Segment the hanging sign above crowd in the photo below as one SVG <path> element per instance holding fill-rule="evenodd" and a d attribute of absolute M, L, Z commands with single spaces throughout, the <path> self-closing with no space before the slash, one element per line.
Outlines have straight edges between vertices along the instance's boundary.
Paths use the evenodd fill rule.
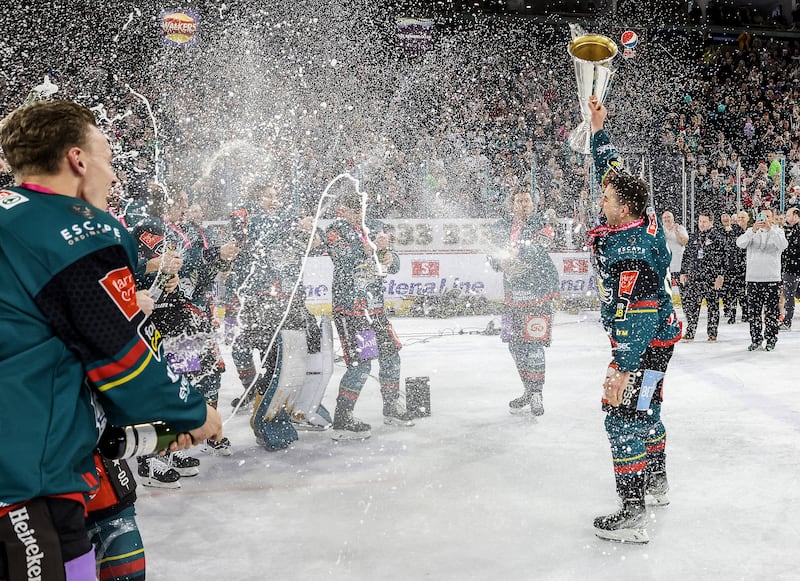
<path fill-rule="evenodd" d="M 398 17 L 396 20 L 398 43 L 405 54 L 412 56 L 416 56 L 421 55 L 428 51 L 433 45 L 434 27 L 434 21 L 427 19 L 420 19 L 414 18 Z"/>
<path fill-rule="evenodd" d="M 171 46 L 187 46 L 197 43 L 199 38 L 199 15 L 191 11 L 173 10 L 168 10 L 161 13 L 161 25 L 163 33 L 164 44 Z"/>

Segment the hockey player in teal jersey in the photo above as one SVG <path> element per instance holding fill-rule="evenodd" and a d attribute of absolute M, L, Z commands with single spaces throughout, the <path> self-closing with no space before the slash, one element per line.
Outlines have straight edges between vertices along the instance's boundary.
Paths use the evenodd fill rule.
<path fill-rule="evenodd" d="M 508 344 L 524 389 L 523 395 L 509 402 L 509 409 L 512 414 L 532 413 L 535 417 L 543 414 L 543 388 L 545 380 L 545 347 L 550 346 L 553 314 L 553 300 L 558 296 L 559 284 L 558 271 L 548 252 L 554 237 L 553 231 L 541 215 L 535 212 L 530 192 L 524 189 L 511 194 L 511 217 L 507 220 L 501 220 L 495 227 L 496 244 L 505 250 L 505 254 L 490 256 L 490 263 L 495 270 L 502 271 L 505 294 L 502 337 Z"/>
<path fill-rule="evenodd" d="M 172 293 L 161 292 L 157 284 L 153 290 L 155 305 L 153 320 L 164 337 L 165 351 L 174 371 L 184 375 L 201 391 L 210 405 L 216 408 L 221 381 L 225 366 L 219 350 L 211 320 L 207 294 L 210 286 L 219 273 L 230 269 L 238 250 L 235 241 L 230 241 L 218 246 L 194 243 L 181 226 L 183 213 L 188 207 L 188 193 L 177 187 L 171 195 L 162 189 L 152 192 L 151 216 L 134 227 L 133 234 L 138 244 L 138 260 L 143 263 L 165 263 L 170 252 L 180 256 L 182 260 L 178 273 L 179 284 Z M 225 438 L 220 441 L 207 441 L 202 449 L 207 452 L 222 455 L 230 455 L 230 442 Z M 159 274 L 155 272 L 146 274 L 138 280 L 140 288 L 150 288 Z M 140 462 L 140 476 L 151 471 Z M 192 458 L 189 468 L 196 468 L 198 462 Z"/>
<path fill-rule="evenodd" d="M 337 217 L 326 230 L 326 249 L 333 263 L 332 301 L 334 321 L 341 341 L 347 370 L 341 380 L 333 421 L 333 439 L 364 439 L 370 436 L 370 425 L 353 416 L 353 410 L 371 370 L 371 360 L 378 359 L 380 388 L 383 401 L 384 423 L 405 426 L 413 426 L 410 416 L 400 405 L 400 344 L 384 311 L 382 273 L 392 274 L 399 271 L 399 256 L 389 246 L 389 238 L 380 222 L 363 219 L 362 193 L 348 189 L 337 198 Z"/>
<path fill-rule="evenodd" d="M 188 447 L 192 441 L 222 435 L 221 419 L 192 386 L 168 369 L 157 331 L 137 304 L 132 265 L 136 264 L 136 243 L 124 228 L 104 211 L 108 190 L 116 178 L 111 167 L 111 148 L 88 110 L 73 103 L 56 101 L 31 104 L 13 113 L 0 128 L 0 143 L 20 185 L 0 192 L 0 333 L 7 339 L 0 344 L 0 423 L 5 446 L 0 462 L 0 579 L 34 578 L 29 565 L 32 545 L 38 552 L 36 566 L 42 579 L 75 581 L 95 578 L 95 561 L 85 525 L 85 495 L 96 483 L 93 451 L 106 421 L 120 426 L 163 419 L 181 434 L 171 448 Z M 22 521 L 30 535 L 18 536 Z"/>
<path fill-rule="evenodd" d="M 321 242 L 321 235 L 313 230 L 312 216 L 298 217 L 294 207 L 283 208 L 280 190 L 270 182 L 259 181 L 252 186 L 251 193 L 256 203 L 244 213 L 237 212 L 243 220 L 238 236 L 243 242 L 243 250 L 236 264 L 237 293 L 241 306 L 239 313 L 240 330 L 233 343 L 232 355 L 243 387 L 255 396 L 251 424 L 258 442 L 269 450 L 285 448 L 298 438 L 296 429 L 321 429 L 329 426 L 330 420 L 324 407 L 306 411 L 313 412 L 318 423 L 302 422 L 292 417 L 289 402 L 290 396 L 302 389 L 294 384 L 307 375 L 307 356 L 320 350 L 320 329 L 305 304 L 305 290 L 300 282 L 302 265 L 308 248 L 316 248 Z M 321 411 L 323 415 L 316 417 L 316 411 Z"/>
<path fill-rule="evenodd" d="M 605 424 L 611 446 L 616 487 L 622 506 L 617 512 L 594 519 L 596 536 L 611 540 L 639 543 L 648 543 L 645 496 L 654 504 L 667 504 L 666 494 L 668 490 L 665 462 L 666 431 L 660 418 L 664 376 L 676 342 L 681 338 L 681 331 L 669 292 L 668 268 L 671 258 L 662 227 L 652 207 L 648 207 L 648 187 L 644 181 L 622 171 L 619 155 L 603 128 L 607 110 L 595 97 L 591 97 L 592 123 L 592 150 L 602 193 L 600 201 L 601 224 L 588 233 L 593 262 L 597 272 L 602 321 L 611 341 L 613 358 L 606 375 L 602 405 L 607 414 Z"/>

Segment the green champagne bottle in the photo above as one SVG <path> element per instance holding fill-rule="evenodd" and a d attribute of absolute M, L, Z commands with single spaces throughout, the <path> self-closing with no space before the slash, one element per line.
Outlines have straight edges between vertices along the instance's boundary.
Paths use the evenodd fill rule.
<path fill-rule="evenodd" d="M 178 432 L 163 422 L 158 421 L 154 422 L 121 427 L 108 425 L 102 435 L 97 446 L 102 456 L 109 459 L 121 459 L 147 455 L 168 449 L 169 445 L 178 438 Z"/>

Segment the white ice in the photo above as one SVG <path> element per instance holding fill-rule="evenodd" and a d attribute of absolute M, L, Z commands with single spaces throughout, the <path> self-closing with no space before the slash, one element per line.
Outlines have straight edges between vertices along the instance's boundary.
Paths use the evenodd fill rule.
<path fill-rule="evenodd" d="M 747 324 L 721 325 L 717 344 L 706 343 L 704 317 L 694 342 L 678 344 L 666 380 L 663 416 L 667 431 L 671 506 L 650 510 L 650 544 L 637 546 L 612 543 L 593 536 L 592 518 L 616 509 L 611 459 L 598 399 L 610 351 L 596 311 L 578 314 L 559 313 L 547 357 L 544 416 L 538 420 L 508 415 L 507 402 L 522 392 L 509 352 L 498 336 L 479 335 L 491 317 L 393 320 L 405 347 L 402 351 L 403 376 L 430 376 L 433 414 L 412 428 L 383 426 L 377 380 L 368 380 L 355 413 L 373 426 L 371 440 L 335 444 L 327 433 L 304 433 L 287 451 L 269 452 L 258 447 L 243 413 L 225 425 L 235 451 L 231 457 L 202 457 L 201 475 L 182 479 L 182 490 L 170 491 L 140 487 L 137 509 L 147 554 L 148 580 L 191 581 L 336 579 L 341 580 L 671 580 L 800 579 L 800 395 L 797 360 L 800 332 L 781 333 L 776 351 L 748 352 Z M 227 348 L 220 410 L 229 415 L 229 401 L 241 391 Z M 323 400 L 333 411 L 341 365 Z"/>

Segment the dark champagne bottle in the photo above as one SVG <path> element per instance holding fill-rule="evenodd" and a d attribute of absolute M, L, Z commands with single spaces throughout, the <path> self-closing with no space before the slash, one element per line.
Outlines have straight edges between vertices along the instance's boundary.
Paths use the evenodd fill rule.
<path fill-rule="evenodd" d="M 162 272 L 157 275 L 157 276 L 153 284 L 149 290 L 149 293 L 154 302 L 158 303 L 163 297 L 166 285 L 172 278 L 176 274 L 169 274 Z"/>
<path fill-rule="evenodd" d="M 154 422 L 121 427 L 108 425 L 102 435 L 97 446 L 102 456 L 109 459 L 121 459 L 152 454 L 167 449 L 171 443 L 177 439 L 178 434 L 174 429 L 162 422 Z"/>

